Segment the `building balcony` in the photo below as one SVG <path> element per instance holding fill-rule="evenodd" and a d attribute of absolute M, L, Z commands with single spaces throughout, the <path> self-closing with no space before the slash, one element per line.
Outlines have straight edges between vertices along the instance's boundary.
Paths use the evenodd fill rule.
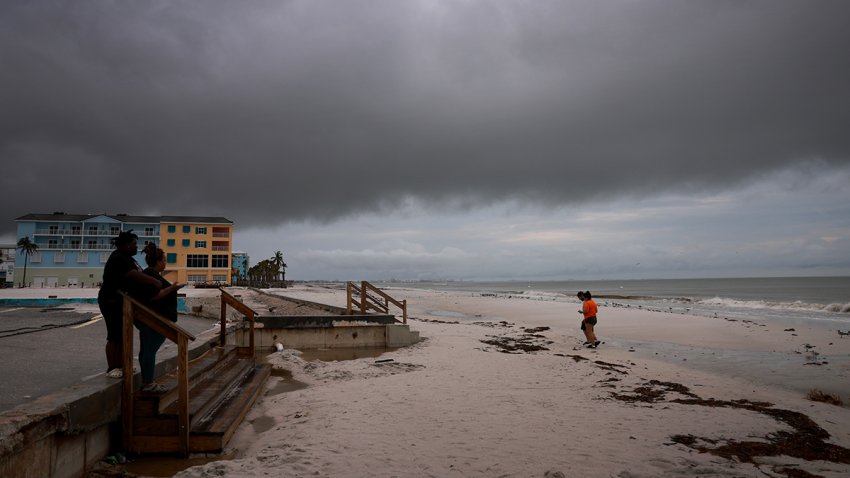
<path fill-rule="evenodd" d="M 82 230 L 64 229 L 36 229 L 33 235 L 39 235 L 62 236 L 68 235 L 71 236 L 82 236 Z"/>
<path fill-rule="evenodd" d="M 230 234 L 225 232 L 213 232 L 212 235 L 212 237 L 217 238 L 229 238 L 230 236 Z"/>
<path fill-rule="evenodd" d="M 38 244 L 39 250 L 54 250 L 75 251 L 98 250 L 112 250 L 113 246 L 109 244 L 83 245 L 78 245 L 60 244 L 56 245 L 42 244 Z"/>
<path fill-rule="evenodd" d="M 213 251 L 222 251 L 226 252 L 229 251 L 229 247 L 227 246 L 212 246 L 211 249 Z"/>

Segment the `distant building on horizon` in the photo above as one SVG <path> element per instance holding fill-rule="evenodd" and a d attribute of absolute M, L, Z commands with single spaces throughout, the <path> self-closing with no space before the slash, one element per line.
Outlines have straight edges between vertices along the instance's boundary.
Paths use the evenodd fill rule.
<path fill-rule="evenodd" d="M 249 257 L 247 253 L 242 251 L 232 251 L 232 273 L 235 273 L 236 278 L 243 279 L 247 278 L 247 273 L 250 266 L 249 263 Z"/>
<path fill-rule="evenodd" d="M 151 241 L 166 252 L 167 267 L 164 277 L 174 283 L 231 282 L 232 221 L 222 217 L 164 216 L 133 216 L 125 214 L 68 214 L 57 212 L 51 214 L 29 214 L 17 218 L 17 238 L 29 237 L 39 248 L 29 259 L 26 270 L 26 282 L 33 287 L 96 287 L 102 280 L 103 267 L 113 249 L 111 239 L 121 232 L 131 230 L 138 236 L 139 254 L 134 258 L 142 267 L 146 267 L 141 249 Z M 16 253 L 14 264 L 16 287 L 23 279 L 24 255 Z"/>

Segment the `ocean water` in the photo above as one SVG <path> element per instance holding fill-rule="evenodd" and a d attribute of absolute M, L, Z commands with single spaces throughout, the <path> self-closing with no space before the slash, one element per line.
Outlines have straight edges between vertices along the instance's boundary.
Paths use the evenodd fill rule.
<path fill-rule="evenodd" d="M 843 332 L 850 332 L 850 277 L 807 277 L 803 278 L 756 278 L 521 282 L 478 282 L 466 281 L 382 283 L 381 287 L 399 287 L 462 292 L 474 295 L 489 295 L 534 300 L 560 301 L 578 303 L 576 293 L 580 290 L 590 290 L 599 305 L 630 307 L 674 313 L 684 320 L 693 315 L 754 321 L 792 327 L 810 327 Z M 788 389 L 804 395 L 813 388 L 837 394 L 843 398 L 850 397 L 850 382 L 847 378 L 850 367 L 850 355 L 843 348 L 821 353 L 823 344 L 799 344 L 799 350 L 782 352 L 711 349 L 671 343 L 628 341 L 608 341 L 608 346 L 634 349 L 637 355 L 687 366 L 695 369 L 737 377 L 752 383 Z M 836 343 L 845 338 L 835 334 Z M 452 319 L 467 318 L 460 314 Z"/>
<path fill-rule="evenodd" d="M 578 301 L 575 296 L 578 290 L 589 290 L 600 305 L 615 305 L 665 311 L 689 315 L 714 316 L 741 319 L 764 319 L 789 324 L 809 324 L 850 330 L 850 277 L 786 277 L 780 278 L 678 279 L 517 282 L 519 281 L 490 282 L 465 281 L 382 283 L 386 287 L 396 286 L 526 298 L 532 300 Z"/>

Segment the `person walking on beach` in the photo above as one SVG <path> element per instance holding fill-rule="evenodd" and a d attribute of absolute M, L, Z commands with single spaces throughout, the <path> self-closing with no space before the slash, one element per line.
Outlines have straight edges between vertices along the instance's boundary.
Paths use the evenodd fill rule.
<path fill-rule="evenodd" d="M 134 295 L 154 311 L 173 322 L 177 322 L 177 291 L 186 284 L 172 284 L 160 274 L 166 269 L 166 256 L 163 250 L 159 248 L 153 243 L 148 243 L 143 250 L 145 254 L 145 261 L 148 266 L 143 272 L 156 280 L 156 286 L 150 285 L 138 287 Z M 143 384 L 141 388 L 141 392 L 154 393 L 161 393 L 167 391 L 164 386 L 154 383 L 156 356 L 157 351 L 165 341 L 165 337 L 142 323 L 138 322 L 134 324 L 139 330 L 140 342 L 139 359 Z"/>
<path fill-rule="evenodd" d="M 144 274 L 134 258 L 138 251 L 137 241 L 138 237 L 130 230 L 122 232 L 116 237 L 112 239 L 112 245 L 117 248 L 111 253 L 104 267 L 102 284 L 98 293 L 98 304 L 107 328 L 107 343 L 105 349 L 107 361 L 107 376 L 113 378 L 122 378 L 124 374 L 122 367 L 123 353 L 123 299 L 119 291 L 129 292 L 140 285 L 159 286 L 159 282 L 154 278 Z"/>
<path fill-rule="evenodd" d="M 581 330 L 585 333 L 586 339 L 585 345 L 589 348 L 597 348 L 601 343 L 597 338 L 595 334 L 594 328 L 597 323 L 597 304 L 593 301 L 591 291 L 578 291 L 577 296 L 583 303 L 581 312 L 583 315 L 583 319 L 581 325 Z"/>

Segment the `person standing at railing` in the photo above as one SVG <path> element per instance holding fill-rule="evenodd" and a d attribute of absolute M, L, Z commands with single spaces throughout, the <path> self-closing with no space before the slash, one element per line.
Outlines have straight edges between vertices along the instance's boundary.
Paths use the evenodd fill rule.
<path fill-rule="evenodd" d="M 123 366 L 123 299 L 119 291 L 131 292 L 136 287 L 145 285 L 158 287 L 160 282 L 144 273 L 134 258 L 138 251 L 137 241 L 138 236 L 130 230 L 120 233 L 112 239 L 112 244 L 116 249 L 111 254 L 104 267 L 103 278 L 98 295 L 98 304 L 107 328 L 107 343 L 105 349 L 107 361 L 107 376 L 114 378 L 122 378 L 124 373 Z"/>
<path fill-rule="evenodd" d="M 148 266 L 143 273 L 157 280 L 157 285 L 138 288 L 134 295 L 155 312 L 173 322 L 177 322 L 177 291 L 186 284 L 172 284 L 161 275 L 166 268 L 166 256 L 163 250 L 157 247 L 152 242 L 144 247 L 145 261 Z M 136 322 L 135 326 L 139 329 L 140 341 L 139 359 L 143 384 L 140 391 L 150 393 L 161 393 L 167 390 L 164 386 L 154 383 L 155 375 L 156 354 L 158 350 L 165 341 L 165 337 L 141 322 Z"/>

